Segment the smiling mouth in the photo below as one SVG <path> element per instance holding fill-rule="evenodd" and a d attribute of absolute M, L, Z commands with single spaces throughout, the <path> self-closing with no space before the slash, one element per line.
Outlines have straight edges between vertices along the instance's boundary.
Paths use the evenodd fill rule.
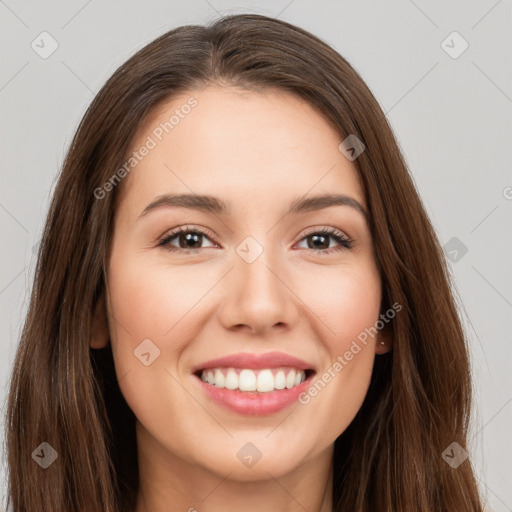
<path fill-rule="evenodd" d="M 304 370 L 292 367 L 265 368 L 259 369 L 238 368 L 230 367 L 218 367 L 198 370 L 193 374 L 205 383 L 217 388 L 222 388 L 243 393 L 266 393 L 294 388 L 311 378 L 316 372 L 311 369 Z"/>

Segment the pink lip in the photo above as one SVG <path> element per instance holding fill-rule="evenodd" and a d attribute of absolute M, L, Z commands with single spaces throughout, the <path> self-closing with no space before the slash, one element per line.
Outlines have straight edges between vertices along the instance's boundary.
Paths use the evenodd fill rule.
<path fill-rule="evenodd" d="M 221 405 L 234 412 L 245 415 L 257 416 L 270 415 L 278 412 L 297 401 L 300 394 L 305 391 L 311 384 L 312 376 L 309 376 L 305 381 L 300 384 L 289 389 L 277 390 L 265 393 L 253 392 L 244 392 L 237 390 L 229 390 L 225 388 L 219 388 L 197 379 L 202 389 L 212 400 Z"/>
<path fill-rule="evenodd" d="M 247 353 L 240 353 L 207 361 L 196 366 L 192 369 L 192 373 L 209 368 L 224 367 L 255 369 L 268 369 L 286 366 L 292 367 L 303 370 L 313 369 L 313 366 L 302 360 L 284 353 L 275 351 L 261 354 Z"/>
<path fill-rule="evenodd" d="M 298 396 L 310 386 L 312 377 L 315 372 L 312 365 L 302 360 L 284 353 L 275 351 L 262 354 L 246 353 L 240 353 L 207 361 L 194 367 L 192 371 L 198 379 L 199 384 L 208 397 L 217 403 L 236 413 L 256 416 L 267 415 L 276 413 L 292 404 L 298 400 Z M 201 380 L 200 370 L 220 367 L 242 368 L 253 369 L 269 369 L 281 367 L 291 367 L 302 370 L 313 370 L 302 383 L 289 389 L 277 390 L 265 393 L 253 392 L 245 392 L 223 388 L 218 388 Z"/>

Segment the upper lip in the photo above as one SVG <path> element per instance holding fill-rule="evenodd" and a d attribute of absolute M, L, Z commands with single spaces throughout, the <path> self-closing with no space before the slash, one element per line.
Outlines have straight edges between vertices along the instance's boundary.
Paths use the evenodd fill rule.
<path fill-rule="evenodd" d="M 313 370 L 313 366 L 303 360 L 285 353 L 273 351 L 261 354 L 251 353 L 240 353 L 210 360 L 197 365 L 192 369 L 193 374 L 198 371 L 211 368 L 226 367 L 254 369 L 268 369 L 287 366 L 303 370 Z"/>

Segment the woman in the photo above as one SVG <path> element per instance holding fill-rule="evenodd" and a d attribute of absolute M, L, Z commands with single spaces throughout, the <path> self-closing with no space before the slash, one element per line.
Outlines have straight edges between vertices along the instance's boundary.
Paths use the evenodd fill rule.
<path fill-rule="evenodd" d="M 382 110 L 358 74 L 340 55 L 313 35 L 284 22 L 255 14 L 225 17 L 208 26 L 186 26 L 168 32 L 139 51 L 113 74 L 90 105 L 71 144 L 55 191 L 41 245 L 31 301 L 13 371 L 7 418 L 10 497 L 14 511 L 129 511 L 192 510 L 439 511 L 482 511 L 482 504 L 466 446 L 471 400 L 471 385 L 466 342 L 453 299 L 443 254 Z"/>

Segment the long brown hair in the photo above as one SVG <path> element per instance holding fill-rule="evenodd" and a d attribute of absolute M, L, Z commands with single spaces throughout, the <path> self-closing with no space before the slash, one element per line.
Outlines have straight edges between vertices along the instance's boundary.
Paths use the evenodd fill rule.
<path fill-rule="evenodd" d="M 105 291 L 105 272 L 115 211 L 115 200 L 122 182 L 98 200 L 94 191 L 103 186 L 122 165 L 133 136 L 152 110 L 175 95 L 212 82 L 251 88 L 277 88 L 298 95 L 316 107 L 339 133 L 341 140 L 353 133 L 367 148 L 355 161 L 366 192 L 372 234 L 383 286 L 382 311 L 397 301 L 403 309 L 393 320 L 393 351 L 376 357 L 370 389 L 356 417 L 334 444 L 334 511 L 482 511 L 482 505 L 470 458 L 454 469 L 441 456 L 453 441 L 465 450 L 470 419 L 471 383 L 467 344 L 452 294 L 448 269 L 440 246 L 389 125 L 374 96 L 350 64 L 320 39 L 286 22 L 253 14 L 223 17 L 207 26 L 185 26 L 169 31 L 140 50 L 113 74 L 96 96 L 84 116 L 70 145 L 53 197 L 41 243 L 30 303 L 14 365 L 8 402 L 6 426 L 10 499 L 14 512 L 117 512 L 134 510 L 138 479 L 134 416 L 121 395 L 114 369 L 111 349 L 91 350 L 90 345 L 96 308 Z M 55 462 L 45 469 L 34 462 L 33 452 L 45 441 L 59 454 Z"/>

